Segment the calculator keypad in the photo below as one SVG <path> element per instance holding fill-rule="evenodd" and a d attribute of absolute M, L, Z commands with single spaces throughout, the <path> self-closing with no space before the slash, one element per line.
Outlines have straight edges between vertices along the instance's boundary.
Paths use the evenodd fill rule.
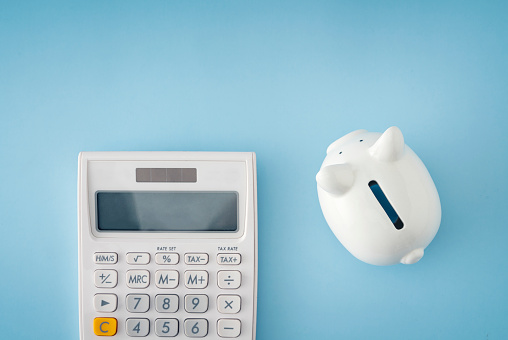
<path fill-rule="evenodd" d="M 120 284 L 134 290 L 123 296 L 118 296 L 105 290 L 99 290 L 94 297 L 93 304 L 96 312 L 103 316 L 123 309 L 132 314 L 126 319 L 98 317 L 94 319 L 94 334 L 104 336 L 116 335 L 118 329 L 117 322 L 125 322 L 125 326 L 120 326 L 121 332 L 130 337 L 143 337 L 153 334 L 158 337 L 175 337 L 179 335 L 191 338 L 208 337 L 210 329 L 210 322 L 214 323 L 212 329 L 216 328 L 216 335 L 223 338 L 235 338 L 241 335 L 241 321 L 233 317 L 241 311 L 242 297 L 234 293 L 242 284 L 242 273 L 238 270 L 218 270 L 212 273 L 204 269 L 211 257 L 206 253 L 186 253 L 181 255 L 186 266 L 184 270 L 179 267 L 170 267 L 180 263 L 180 254 L 167 252 L 155 253 L 152 261 L 151 254 L 144 252 L 131 252 L 124 254 L 124 260 L 115 252 L 96 252 L 93 260 L 99 268 L 94 271 L 94 283 L 97 288 L 110 288 L 112 292 L 119 282 L 117 270 L 112 265 L 122 261 L 133 266 L 121 274 L 125 276 L 125 282 L 120 279 Z M 217 263 L 224 269 L 237 269 L 229 266 L 240 264 L 242 259 L 240 254 L 223 253 L 216 256 Z M 206 289 L 211 283 L 222 290 L 223 294 L 210 296 Z M 206 316 L 210 309 L 230 317 L 211 320 Z M 144 294 L 142 289 L 155 286 L 161 294 Z M 174 289 L 183 287 L 189 294 L 163 294 Z M 171 317 L 171 313 L 180 313 L 180 307 L 188 316 Z M 162 266 L 153 271 L 153 263 Z M 143 313 L 149 313 L 151 319 L 144 317 Z M 153 318 L 153 312 L 157 312 L 159 317 Z M 149 264 L 149 267 L 141 267 Z"/>

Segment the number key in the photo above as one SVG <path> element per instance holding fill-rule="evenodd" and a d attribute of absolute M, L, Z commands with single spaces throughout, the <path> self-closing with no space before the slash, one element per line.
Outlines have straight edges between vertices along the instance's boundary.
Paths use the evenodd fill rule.
<path fill-rule="evenodd" d="M 208 331 L 208 321 L 205 319 L 186 319 L 184 323 L 185 336 L 190 337 L 204 337 L 207 335 Z"/>
<path fill-rule="evenodd" d="M 143 294 L 128 294 L 126 298 L 126 307 L 129 312 L 138 313 L 143 313 L 148 311 L 150 303 L 149 302 L 149 295 Z"/>
<path fill-rule="evenodd" d="M 207 311 L 208 307 L 208 296 L 206 295 L 186 295 L 185 298 L 185 310 L 190 313 L 203 313 Z"/>
<path fill-rule="evenodd" d="M 135 337 L 143 337 L 148 335 L 149 333 L 149 319 L 131 318 L 126 320 L 126 332 L 128 336 Z"/>
<path fill-rule="evenodd" d="M 163 318 L 165 319 L 156 319 L 155 324 L 155 332 L 157 336 L 162 337 L 174 337 L 178 335 L 179 327 L 178 321 L 179 320 L 175 319 Z"/>
<path fill-rule="evenodd" d="M 155 307 L 158 312 L 165 313 L 174 313 L 178 311 L 179 307 L 179 299 L 178 295 L 157 295 L 155 299 Z"/>

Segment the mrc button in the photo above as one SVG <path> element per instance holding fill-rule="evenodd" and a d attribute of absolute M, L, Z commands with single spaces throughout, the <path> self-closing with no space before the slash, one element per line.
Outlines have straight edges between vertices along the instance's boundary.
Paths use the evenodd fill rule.
<path fill-rule="evenodd" d="M 149 286 L 150 279 L 149 278 L 149 271 L 145 270 L 129 270 L 126 274 L 126 282 L 128 287 L 131 288 L 145 288 Z"/>

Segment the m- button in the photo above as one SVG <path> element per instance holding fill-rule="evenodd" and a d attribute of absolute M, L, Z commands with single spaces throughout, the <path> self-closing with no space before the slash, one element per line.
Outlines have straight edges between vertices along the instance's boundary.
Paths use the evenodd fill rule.
<path fill-rule="evenodd" d="M 221 253 L 217 255 L 217 263 L 221 265 L 237 265 L 241 263 L 241 255 L 237 253 Z"/>
<path fill-rule="evenodd" d="M 129 270 L 126 274 L 126 282 L 128 287 L 131 288 L 145 288 L 149 286 L 150 279 L 149 278 L 149 272 L 146 270 Z"/>

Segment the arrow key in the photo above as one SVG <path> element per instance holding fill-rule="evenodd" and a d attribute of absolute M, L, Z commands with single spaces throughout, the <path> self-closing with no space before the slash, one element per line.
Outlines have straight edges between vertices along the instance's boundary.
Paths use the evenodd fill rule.
<path fill-rule="evenodd" d="M 117 295 L 113 294 L 96 294 L 94 297 L 94 306 L 96 311 L 99 312 L 103 312 L 107 313 L 110 312 L 114 312 L 117 308 Z"/>

